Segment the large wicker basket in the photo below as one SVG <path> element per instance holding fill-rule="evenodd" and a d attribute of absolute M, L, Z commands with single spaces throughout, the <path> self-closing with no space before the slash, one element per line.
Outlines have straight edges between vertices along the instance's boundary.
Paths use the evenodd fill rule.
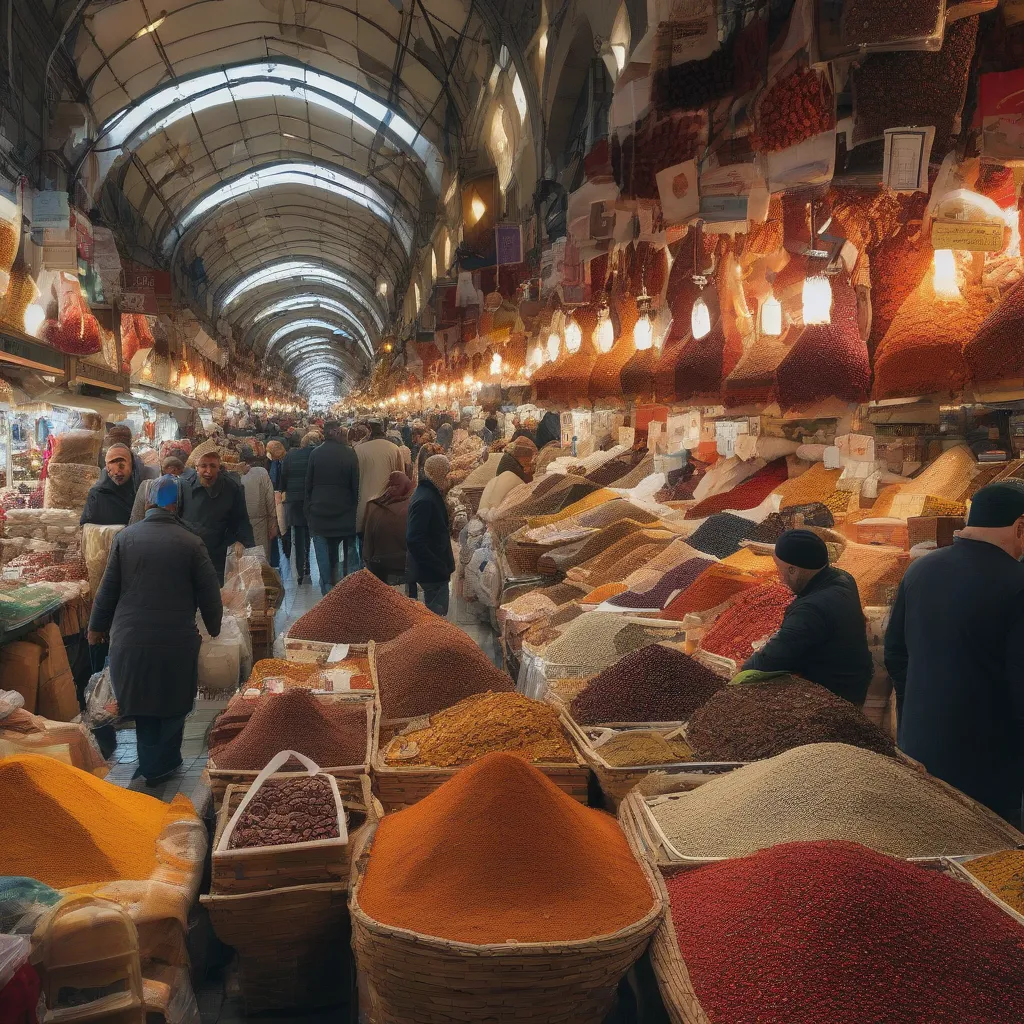
<path fill-rule="evenodd" d="M 379 1024 L 477 1024 L 482 1021 L 522 1024 L 600 1024 L 610 1010 L 619 980 L 643 953 L 665 910 L 665 893 L 643 857 L 637 857 L 651 884 L 652 908 L 638 923 L 607 936 L 576 942 L 475 945 L 441 939 L 382 924 L 365 915 L 359 904 L 359 890 L 373 836 L 369 827 L 358 836 L 363 849 L 355 849 L 356 876 L 350 899 L 353 945 L 360 972 L 365 976 L 374 1004 L 372 1014 Z"/>

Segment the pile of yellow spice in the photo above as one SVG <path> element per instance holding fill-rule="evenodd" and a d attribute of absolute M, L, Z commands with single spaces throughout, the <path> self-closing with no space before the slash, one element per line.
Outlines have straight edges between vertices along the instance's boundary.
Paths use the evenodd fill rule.
<path fill-rule="evenodd" d="M 395 737 L 385 750 L 385 762 L 390 765 L 448 767 L 466 766 L 491 752 L 502 751 L 512 753 L 532 762 L 551 763 L 575 763 L 576 756 L 561 724 L 557 710 L 552 706 L 514 692 L 488 692 L 473 695 L 442 711 L 431 716 L 427 726 Z"/>
<path fill-rule="evenodd" d="M 965 862 L 963 866 L 966 870 L 1019 914 L 1024 914 L 1024 850 L 1005 850 Z"/>

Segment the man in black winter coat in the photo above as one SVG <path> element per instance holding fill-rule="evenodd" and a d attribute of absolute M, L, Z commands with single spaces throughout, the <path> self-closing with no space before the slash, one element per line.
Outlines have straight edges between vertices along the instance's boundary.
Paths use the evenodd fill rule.
<path fill-rule="evenodd" d="M 438 615 L 447 616 L 449 605 L 449 581 L 455 567 L 447 507 L 444 496 L 450 467 L 449 459 L 442 455 L 433 455 L 425 461 L 423 474 L 409 504 L 406 532 L 407 558 L 407 581 L 411 591 L 418 584 L 423 587 L 425 605 Z"/>
<path fill-rule="evenodd" d="M 324 423 L 324 442 L 313 450 L 308 463 L 305 480 L 304 512 L 312 538 L 319 572 L 321 593 L 325 595 L 339 578 L 339 545 L 344 552 L 340 576 L 348 575 L 350 549 L 354 555 L 359 488 L 359 465 L 355 451 L 344 439 L 339 421 L 329 420 Z"/>
<path fill-rule="evenodd" d="M 98 482 L 90 489 L 80 521 L 81 525 L 89 524 L 100 525 L 128 525 L 138 485 L 133 454 L 127 445 L 115 443 L 106 451 L 105 467 Z"/>
<path fill-rule="evenodd" d="M 898 744 L 905 753 L 923 763 L 928 771 L 1020 826 L 1024 770 L 1024 567 L 1019 560 L 1024 552 L 1024 489 L 1008 482 L 982 488 L 973 497 L 967 526 L 950 545 L 911 562 L 899 588 L 885 639 L 885 664 L 895 684 L 898 715 Z"/>
<path fill-rule="evenodd" d="M 810 530 L 789 530 L 777 540 L 774 557 L 780 579 L 796 596 L 786 611 L 781 626 L 762 649 L 744 663 L 743 670 L 790 672 L 818 684 L 859 707 L 864 702 L 873 673 L 873 663 L 867 641 L 866 623 L 856 583 L 851 575 L 828 564 L 828 550 L 823 540 Z"/>
<path fill-rule="evenodd" d="M 229 545 L 236 544 L 236 554 L 255 545 L 246 505 L 244 490 L 240 482 L 223 468 L 218 450 L 203 454 L 194 469 L 187 470 L 180 478 L 180 499 L 178 508 L 181 519 L 199 535 L 205 543 L 221 585 L 223 585 L 227 550 Z"/>
<path fill-rule="evenodd" d="M 287 451 L 283 461 L 277 490 L 283 494 L 286 525 L 293 532 L 297 581 L 299 585 L 310 581 L 310 533 L 305 513 L 305 480 L 309 462 L 314 448 L 319 442 L 319 436 L 308 432 L 300 444 Z"/>
<path fill-rule="evenodd" d="M 178 499 L 178 479 L 166 475 L 154 483 L 145 519 L 117 534 L 94 603 L 88 629 L 89 644 L 103 644 L 109 634 L 111 680 L 122 716 L 135 718 L 140 772 L 154 786 L 181 766 L 181 744 L 185 719 L 192 709 L 197 689 L 200 640 L 195 621 L 198 608 L 211 637 L 219 635 L 222 616 L 221 587 L 206 547 L 200 538 L 181 524 L 174 510 Z"/>

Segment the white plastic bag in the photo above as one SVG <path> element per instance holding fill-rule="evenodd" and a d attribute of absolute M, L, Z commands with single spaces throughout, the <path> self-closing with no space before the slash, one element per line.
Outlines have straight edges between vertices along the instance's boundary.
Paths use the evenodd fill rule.
<path fill-rule="evenodd" d="M 91 676 L 84 693 L 86 706 L 82 716 L 82 723 L 93 729 L 114 721 L 120 716 L 116 697 L 113 690 L 109 667 L 105 667 L 102 671 Z"/>
<path fill-rule="evenodd" d="M 0 719 L 5 718 L 17 709 L 24 707 L 24 698 L 18 691 L 0 689 Z"/>

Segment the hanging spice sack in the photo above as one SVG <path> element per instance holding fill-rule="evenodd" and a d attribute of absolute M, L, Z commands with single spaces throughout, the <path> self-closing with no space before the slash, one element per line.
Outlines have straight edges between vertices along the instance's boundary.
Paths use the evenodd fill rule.
<path fill-rule="evenodd" d="M 57 287 L 58 295 L 58 329 L 48 336 L 51 344 L 67 355 L 90 355 L 101 351 L 102 343 L 98 321 L 89 311 L 78 282 L 69 275 L 61 273 L 58 277 Z"/>
<path fill-rule="evenodd" d="M 722 280 L 731 276 L 723 272 L 718 275 L 715 289 L 705 289 L 702 296 L 707 306 L 712 329 L 701 338 L 692 337 L 682 350 L 674 368 L 676 402 L 707 400 L 707 404 L 716 404 L 719 400 L 723 381 L 736 366 L 743 352 L 742 339 L 736 324 L 735 312 L 729 307 L 732 301 L 731 284 Z M 717 291 L 720 313 L 715 317 L 713 299 Z"/>
<path fill-rule="evenodd" d="M 988 298 L 980 289 L 968 286 L 960 299 L 942 300 L 936 296 L 931 274 L 927 276 L 899 310 L 875 354 L 872 398 L 878 399 L 911 397 L 962 390 L 967 384 L 969 372 L 964 356 L 965 345 L 977 334 L 991 307 Z"/>
<path fill-rule="evenodd" d="M 855 403 L 866 401 L 871 384 L 871 370 L 866 347 L 860 336 L 856 293 L 842 275 L 830 278 L 833 300 L 830 324 L 805 326 L 779 366 L 776 375 L 778 401 L 782 411 L 804 409 L 829 397 Z"/>
<path fill-rule="evenodd" d="M 981 325 L 977 333 L 965 346 L 964 355 L 971 381 L 976 384 L 981 384 L 1024 377 L 1024 345 L 1021 338 L 1021 324 L 1024 319 L 1024 281 L 1020 281 L 1010 290 L 1002 301 L 989 315 Z"/>
<path fill-rule="evenodd" d="M 911 2 L 895 3 L 890 0 L 850 0 L 842 5 L 839 21 L 839 44 L 845 53 L 878 50 L 938 50 L 942 43 L 946 0 L 915 0 Z"/>
<path fill-rule="evenodd" d="M 830 131 L 835 127 L 835 97 L 828 75 L 808 67 L 800 57 L 794 57 L 759 95 L 754 104 L 750 140 L 751 147 L 758 153 L 774 153 L 797 145 L 819 134 Z"/>
<path fill-rule="evenodd" d="M 935 125 L 932 159 L 940 159 L 949 151 L 961 129 L 960 121 L 978 29 L 978 16 L 972 16 L 958 21 L 948 27 L 941 50 L 937 52 L 903 51 L 871 55 L 852 68 L 851 73 L 854 102 L 854 144 L 880 139 L 887 128 L 908 125 Z"/>
<path fill-rule="evenodd" d="M 695 158 L 707 143 L 708 122 L 705 110 L 686 111 L 674 110 L 665 114 L 653 109 L 632 134 L 619 143 L 616 136 L 613 151 L 613 161 L 616 171 L 616 178 L 623 196 L 635 198 L 658 199 L 659 193 L 656 178 L 660 171 Z"/>

